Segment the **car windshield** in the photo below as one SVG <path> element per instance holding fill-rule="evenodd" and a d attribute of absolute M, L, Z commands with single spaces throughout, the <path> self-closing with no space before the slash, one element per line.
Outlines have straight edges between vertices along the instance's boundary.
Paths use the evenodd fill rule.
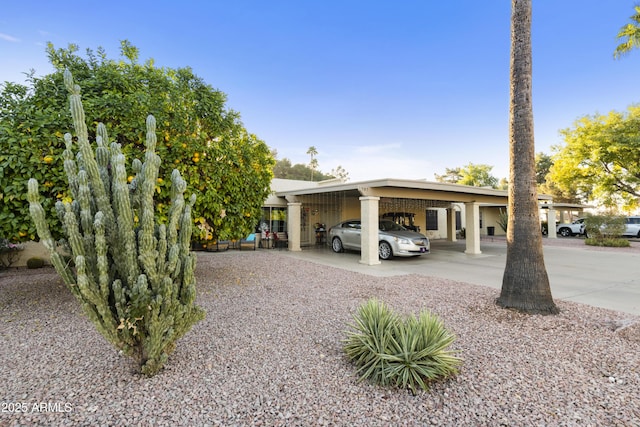
<path fill-rule="evenodd" d="M 383 231 L 400 231 L 405 230 L 407 229 L 398 224 L 392 221 L 388 220 L 381 220 L 383 221 L 379 221 L 379 229 Z"/>

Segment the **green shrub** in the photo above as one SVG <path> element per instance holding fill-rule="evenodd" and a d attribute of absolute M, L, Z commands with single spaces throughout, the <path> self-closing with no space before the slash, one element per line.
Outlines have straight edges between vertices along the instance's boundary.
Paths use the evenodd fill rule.
<path fill-rule="evenodd" d="M 42 268 L 44 265 L 44 261 L 42 258 L 32 257 L 34 258 L 29 258 L 26 263 L 28 269 L 35 269 Z"/>
<path fill-rule="evenodd" d="M 65 83 L 70 93 L 71 114 L 77 138 L 75 144 L 70 133 L 65 135 L 64 167 L 67 175 L 71 200 L 56 203 L 56 207 L 74 264 L 68 264 L 59 252 L 47 224 L 36 178 L 28 180 L 28 197 L 31 215 L 42 243 L 49 251 L 52 263 L 97 329 L 111 344 L 136 360 L 142 373 L 149 376 L 156 374 L 163 366 L 176 343 L 193 325 L 204 317 L 204 311 L 195 305 L 195 255 L 189 251 L 192 226 L 191 209 L 195 201 L 195 194 L 185 203 L 186 183 L 175 168 L 171 176 L 171 203 L 166 224 L 157 222 L 154 201 L 160 158 L 155 152 L 156 138 L 154 116 L 147 116 L 146 148 L 144 161 L 133 160 L 131 175 L 126 170 L 126 160 L 119 143 L 109 143 L 106 127 L 101 123 L 97 127 L 95 149 L 89 141 L 79 89 L 68 70 L 65 74 Z"/>
<path fill-rule="evenodd" d="M 630 243 L 627 239 L 621 238 L 588 238 L 584 240 L 586 245 L 596 246 L 611 247 L 630 247 Z"/>
<path fill-rule="evenodd" d="M 623 235 L 626 227 L 625 224 L 625 218 L 622 216 L 611 214 L 605 214 L 603 215 L 587 215 L 585 218 L 585 226 L 587 235 L 591 238 L 596 239 L 604 239 L 617 238 Z"/>
<path fill-rule="evenodd" d="M 391 385 L 409 389 L 415 394 L 418 388 L 427 390 L 429 382 L 456 374 L 462 360 L 455 356 L 454 351 L 446 349 L 454 342 L 455 336 L 445 329 L 441 320 L 427 311 L 422 311 L 417 318 L 414 314 L 404 318 L 396 314 L 382 302 L 375 299 L 371 299 L 358 309 L 344 343 L 344 350 L 350 360 L 356 364 L 361 380 L 368 379 L 380 385 L 386 386 Z"/>

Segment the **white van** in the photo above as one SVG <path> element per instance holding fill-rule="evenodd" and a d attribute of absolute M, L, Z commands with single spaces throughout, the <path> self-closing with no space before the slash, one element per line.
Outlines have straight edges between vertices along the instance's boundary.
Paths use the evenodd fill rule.
<path fill-rule="evenodd" d="M 637 237 L 640 238 L 640 216 L 631 216 L 625 218 L 626 222 L 626 229 L 624 233 L 625 236 Z"/>

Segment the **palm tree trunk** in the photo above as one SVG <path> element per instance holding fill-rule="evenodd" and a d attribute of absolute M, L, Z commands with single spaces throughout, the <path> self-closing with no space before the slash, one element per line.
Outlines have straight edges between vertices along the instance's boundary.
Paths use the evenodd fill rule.
<path fill-rule="evenodd" d="M 549 281 L 544 261 L 536 184 L 532 97 L 531 24 L 531 0 L 512 0 L 511 40 L 509 133 L 510 145 L 509 215 L 507 234 L 507 257 L 501 292 L 496 304 L 506 308 L 513 308 L 524 312 L 549 314 L 559 312 L 552 299 Z"/>

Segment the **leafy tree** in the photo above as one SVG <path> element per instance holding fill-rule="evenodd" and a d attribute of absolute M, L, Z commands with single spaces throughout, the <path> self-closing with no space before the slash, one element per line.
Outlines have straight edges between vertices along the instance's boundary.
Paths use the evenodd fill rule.
<path fill-rule="evenodd" d="M 442 175 L 434 174 L 436 181 L 446 183 L 457 184 L 462 178 L 461 170 L 460 166 L 455 168 L 445 168 L 445 173 Z"/>
<path fill-rule="evenodd" d="M 502 178 L 500 179 L 496 188 L 500 190 L 508 190 L 508 185 L 509 183 L 507 179 L 508 178 Z"/>
<path fill-rule="evenodd" d="M 35 239 L 35 226 L 27 219 L 28 211 L 26 201 L 27 177 L 31 176 L 39 180 L 46 192 L 43 202 L 55 239 L 60 237 L 60 224 L 54 213 L 54 202 L 68 197 L 61 154 L 64 149 L 62 133 L 68 131 L 71 120 L 62 74 L 68 68 L 82 87 L 84 106 L 96 114 L 88 128 L 95 129 L 96 122 L 104 122 L 116 142 L 121 143 L 124 155 L 131 159 L 142 156 L 145 133 L 141 131 L 144 118 L 140 113 L 153 114 L 157 119 L 159 140 L 157 151 L 163 160 L 156 185 L 157 214 L 160 220 L 166 220 L 170 196 L 169 183 L 172 169 L 177 168 L 198 198 L 192 214 L 196 220 L 206 219 L 213 229 L 213 238 L 236 238 L 250 233 L 261 213 L 261 206 L 269 193 L 274 161 L 266 144 L 244 128 L 238 113 L 225 107 L 226 95 L 203 81 L 189 68 L 157 68 L 151 59 L 142 64 L 138 63 L 138 49 L 126 41 L 122 41 L 120 61 L 108 59 L 104 49 L 87 50 L 85 58 L 78 55 L 78 47 L 72 44 L 66 49 L 56 49 L 49 43 L 46 55 L 56 71 L 39 79 L 30 74 L 27 86 L 6 82 L 0 93 L 0 141 L 3 147 L 0 160 L 0 234 L 15 240 Z"/>
<path fill-rule="evenodd" d="M 536 181 L 539 194 L 546 194 L 553 197 L 554 202 L 573 203 L 580 203 L 583 201 L 578 197 L 576 187 L 572 185 L 566 188 L 562 188 L 557 183 L 553 181 L 550 171 L 554 164 L 554 160 L 552 156 L 541 152 L 537 153 L 535 158 L 536 168 Z"/>
<path fill-rule="evenodd" d="M 280 160 L 276 160 L 276 163 L 273 169 L 274 177 L 284 179 L 293 179 L 290 175 L 290 171 L 292 167 L 291 161 L 287 158 Z"/>
<path fill-rule="evenodd" d="M 497 304 L 506 308 L 513 308 L 524 312 L 550 314 L 559 312 L 553 301 L 544 261 L 536 185 L 532 98 L 531 31 L 531 0 L 512 0 L 511 34 L 510 97 L 509 125 L 510 147 L 509 210 L 507 233 L 507 256 L 501 291 Z"/>
<path fill-rule="evenodd" d="M 331 174 L 325 174 L 319 171 L 315 171 L 309 165 L 299 164 L 292 165 L 291 161 L 287 157 L 280 160 L 276 160 L 275 166 L 273 168 L 273 173 L 275 178 L 308 181 L 311 176 L 313 181 L 320 181 L 337 177 L 333 170 Z M 349 174 L 339 165 L 337 172 L 346 177 Z M 277 151 L 273 149 L 271 153 L 274 158 L 277 158 Z M 316 162 L 315 166 L 317 169 L 317 159 Z"/>
<path fill-rule="evenodd" d="M 461 169 L 462 178 L 458 184 L 480 187 L 489 187 L 493 188 L 497 187 L 498 179 L 490 174 L 493 166 L 482 164 L 477 165 L 470 163 Z"/>
<path fill-rule="evenodd" d="M 635 12 L 630 18 L 632 22 L 622 27 L 617 35 L 617 37 L 621 42 L 616 48 L 614 52 L 614 58 L 618 59 L 635 48 L 640 48 L 640 5 L 636 5 L 634 8 Z"/>
<path fill-rule="evenodd" d="M 611 207 L 620 205 L 627 210 L 632 210 L 638 206 L 640 195 L 640 106 L 630 106 L 625 114 L 613 111 L 606 115 L 585 116 L 576 121 L 573 128 L 563 130 L 564 145 L 555 148 L 554 165 L 550 168 L 549 179 L 554 182 L 561 191 L 570 192 L 574 190 L 583 201 L 594 200 Z"/>
<path fill-rule="evenodd" d="M 445 175 L 440 175 L 434 174 L 437 181 L 480 187 L 486 187 L 497 188 L 499 183 L 498 179 L 491 174 L 492 166 L 484 164 L 476 164 L 470 163 L 465 166 L 456 168 L 445 168 Z"/>
<path fill-rule="evenodd" d="M 546 182 L 546 177 L 550 169 L 553 164 L 553 160 L 551 156 L 542 152 L 540 152 L 535 155 L 535 163 L 536 182 L 539 186 Z"/>

